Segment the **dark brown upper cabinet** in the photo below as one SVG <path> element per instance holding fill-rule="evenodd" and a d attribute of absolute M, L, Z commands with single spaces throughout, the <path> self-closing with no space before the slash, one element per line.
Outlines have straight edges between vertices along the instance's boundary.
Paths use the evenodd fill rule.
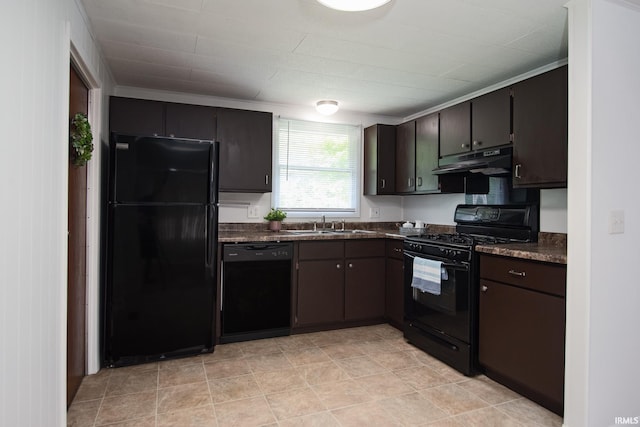
<path fill-rule="evenodd" d="M 477 150 L 484 149 L 496 146 L 506 145 L 511 143 L 511 89 L 507 87 L 486 94 L 478 97 L 471 100 L 471 150 Z"/>
<path fill-rule="evenodd" d="M 212 140 L 216 138 L 216 112 L 214 107 L 172 103 L 166 103 L 165 135 L 172 137 Z"/>
<path fill-rule="evenodd" d="M 471 150 L 471 101 L 466 101 L 444 109 L 440 111 L 440 157 L 466 152 Z"/>
<path fill-rule="evenodd" d="M 364 129 L 364 195 L 372 195 L 395 194 L 395 165 L 396 127 L 392 125 L 375 124 Z"/>
<path fill-rule="evenodd" d="M 271 191 L 272 163 L 273 119 L 272 113 L 222 108 L 217 108 L 217 139 L 220 143 L 220 191 L 247 192 L 253 192 L 262 193 Z"/>
<path fill-rule="evenodd" d="M 439 116 L 437 112 L 429 115 L 416 119 L 416 145 L 415 149 L 416 155 L 416 162 L 415 166 L 416 176 L 416 193 L 426 193 L 437 192 L 439 189 L 439 183 L 438 176 L 433 174 L 433 170 L 438 167 L 439 126 Z"/>
<path fill-rule="evenodd" d="M 115 97 L 110 97 L 109 115 L 110 131 L 124 134 L 154 136 L 164 136 L 165 126 L 165 103 L 156 101 L 129 98 Z"/>
<path fill-rule="evenodd" d="M 411 121 L 396 126 L 396 145 L 395 188 L 396 193 L 413 193 L 416 189 L 416 121 Z"/>
<path fill-rule="evenodd" d="M 216 112 L 214 107 L 154 101 L 130 98 L 110 97 L 110 131 L 126 134 L 150 136 L 161 136 L 196 139 L 212 140 L 216 139 Z"/>
<path fill-rule="evenodd" d="M 520 82 L 513 86 L 513 187 L 535 187 L 542 188 L 567 187 L 568 135 L 568 80 L 567 67 L 564 66 Z"/>

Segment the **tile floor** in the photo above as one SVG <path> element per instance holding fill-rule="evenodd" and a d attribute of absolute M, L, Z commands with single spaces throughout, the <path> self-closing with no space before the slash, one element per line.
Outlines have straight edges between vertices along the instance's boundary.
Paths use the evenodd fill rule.
<path fill-rule="evenodd" d="M 216 346 L 212 354 L 116 369 L 107 369 L 85 378 L 68 413 L 68 426 L 180 426 L 368 426 L 480 426 L 562 426 L 561 418 L 484 376 L 466 377 L 405 342 L 400 331 L 388 325 L 364 327 L 322 332 Z"/>

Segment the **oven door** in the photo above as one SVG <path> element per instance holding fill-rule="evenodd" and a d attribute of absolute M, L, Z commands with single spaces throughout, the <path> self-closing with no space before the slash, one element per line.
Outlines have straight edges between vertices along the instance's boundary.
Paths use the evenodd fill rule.
<path fill-rule="evenodd" d="M 465 262 L 452 261 L 447 259 L 404 251 L 404 265 L 405 315 L 408 321 L 419 324 L 458 339 L 469 344 L 471 339 L 470 320 L 470 307 L 471 275 L 469 263 Z M 415 257 L 419 257 L 442 262 L 443 272 L 441 280 L 441 295 L 436 295 L 422 291 L 411 286 L 413 275 L 413 262 Z"/>

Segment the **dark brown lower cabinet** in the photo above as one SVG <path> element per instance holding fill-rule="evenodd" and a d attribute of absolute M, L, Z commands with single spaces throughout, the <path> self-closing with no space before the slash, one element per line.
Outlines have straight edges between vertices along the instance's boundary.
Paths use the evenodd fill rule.
<path fill-rule="evenodd" d="M 390 325 L 402 330 L 404 318 L 404 292 L 403 288 L 404 272 L 404 267 L 402 247 L 403 240 L 388 240 L 386 243 L 386 287 L 385 310 L 385 316 Z"/>
<path fill-rule="evenodd" d="M 346 322 L 365 321 L 384 318 L 385 310 L 385 266 L 384 259 L 385 251 L 384 240 L 372 240 L 350 241 L 300 242 L 298 247 L 297 272 L 297 297 L 294 327 L 316 327 L 324 325 L 340 326 Z"/>
<path fill-rule="evenodd" d="M 560 415 L 563 414 L 564 375 L 565 313 L 565 266 L 530 262 L 502 257 L 482 255 L 480 267 L 479 317 L 479 361 L 488 376 Z"/>

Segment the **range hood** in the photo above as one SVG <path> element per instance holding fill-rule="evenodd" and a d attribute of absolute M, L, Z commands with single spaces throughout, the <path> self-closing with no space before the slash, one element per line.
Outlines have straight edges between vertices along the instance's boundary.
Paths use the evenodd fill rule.
<path fill-rule="evenodd" d="M 457 154 L 441 158 L 438 163 L 438 168 L 434 169 L 433 173 L 437 175 L 460 173 L 479 173 L 490 176 L 510 174 L 512 166 L 512 146 L 499 147 L 483 150 L 479 150 L 468 153 Z"/>

